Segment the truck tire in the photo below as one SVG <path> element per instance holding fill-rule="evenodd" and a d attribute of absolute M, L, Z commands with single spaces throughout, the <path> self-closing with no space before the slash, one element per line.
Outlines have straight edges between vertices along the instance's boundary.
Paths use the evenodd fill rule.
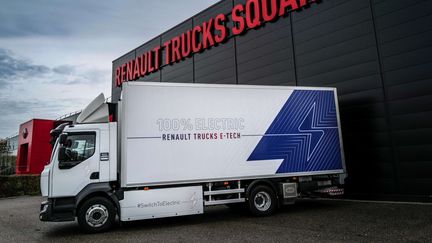
<path fill-rule="evenodd" d="M 102 197 L 95 197 L 89 199 L 82 204 L 78 210 L 77 216 L 79 225 L 82 230 L 87 233 L 96 233 L 103 232 L 109 230 L 113 226 L 116 216 L 116 210 L 113 204 L 109 199 Z"/>
<path fill-rule="evenodd" d="M 248 199 L 248 207 L 251 213 L 256 216 L 267 216 L 272 214 L 276 211 L 277 205 L 277 200 L 276 193 L 269 187 L 265 185 L 258 185 L 253 188 L 250 192 Z"/>

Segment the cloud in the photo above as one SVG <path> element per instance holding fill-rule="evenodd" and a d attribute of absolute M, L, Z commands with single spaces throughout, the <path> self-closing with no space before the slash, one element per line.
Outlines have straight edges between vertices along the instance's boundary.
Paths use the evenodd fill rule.
<path fill-rule="evenodd" d="M 82 109 L 90 100 L 103 90 L 105 86 L 111 82 L 110 78 L 111 73 L 110 70 L 105 70 L 84 65 L 71 65 L 69 64 L 52 67 L 36 64 L 31 61 L 16 55 L 12 51 L 0 48 L 0 137 L 8 136 L 16 132 L 18 125 L 33 118 L 54 119 L 64 114 Z"/>
<path fill-rule="evenodd" d="M 110 76 L 110 70 L 105 70 L 97 68 L 90 68 L 79 65 L 75 66 L 65 65 L 63 66 L 56 67 L 52 69 L 53 73 L 52 78 L 46 80 L 45 82 L 54 84 L 71 85 L 77 85 L 81 84 L 88 85 L 92 85 L 100 83 L 111 83 Z"/>
<path fill-rule="evenodd" d="M 0 49 L 0 88 L 11 82 L 16 78 L 21 78 L 29 76 L 39 76 L 45 74 L 51 70 L 43 65 L 33 65 L 30 61 L 23 59 L 18 58 L 14 56 L 14 55 L 11 51 L 1 48 Z"/>
<path fill-rule="evenodd" d="M 64 110 L 68 108 L 71 104 L 78 103 L 82 103 L 88 101 L 85 99 L 74 98 L 56 99 L 47 99 L 35 98 L 27 100 L 23 100 L 19 99 L 15 100 L 0 98 L 0 113 L 3 116 L 0 116 L 0 124 L 4 116 L 15 115 L 26 115 L 30 114 L 35 115 L 33 118 L 44 118 L 37 115 L 42 111 L 45 115 L 49 114 L 51 119 L 52 118 L 58 117 L 64 113 Z"/>
<path fill-rule="evenodd" d="M 89 101 L 85 99 L 71 99 L 73 98 L 65 99 L 39 99 L 35 98 L 26 100 L 18 99 L 13 100 L 9 99 L 0 98 L 0 138 L 12 135 L 18 132 L 19 125 L 27 121 L 35 118 L 50 119 L 55 119 L 64 114 L 74 110 L 69 110 L 76 104 L 82 104 Z"/>
<path fill-rule="evenodd" d="M 25 101 L 19 101 L 0 99 L 0 112 L 3 116 L 1 117 L 16 114 L 22 114 L 28 112 L 30 107 L 33 108 L 37 107 L 38 103 L 37 102 Z"/>
<path fill-rule="evenodd" d="M 63 65 L 55 67 L 51 70 L 53 70 L 53 72 L 64 75 L 70 75 L 76 72 L 76 67 L 72 65 Z"/>
<path fill-rule="evenodd" d="M 40 65 L 34 64 L 30 61 L 17 56 L 11 51 L 6 49 L 0 48 L 0 88 L 12 83 L 16 82 L 16 80 L 25 80 L 34 79 L 39 77 L 43 77 L 46 79 L 42 82 L 49 83 L 69 85 L 84 84 L 92 84 L 102 82 L 107 82 L 110 74 L 109 70 L 104 70 L 96 68 L 88 67 L 81 65 L 61 65 L 51 68 L 44 65 Z"/>
<path fill-rule="evenodd" d="M 0 38 L 24 37 L 33 36 L 67 36 L 72 34 L 77 31 L 80 24 L 97 20 L 98 16 L 93 15 L 98 8 L 103 9 L 98 2 L 81 0 L 71 1 L 58 1 L 50 0 L 39 2 L 20 0 L 13 1 L 6 1 L 2 2 L 2 8 L 0 8 Z M 80 17 L 76 18 L 76 13 L 80 13 Z"/>

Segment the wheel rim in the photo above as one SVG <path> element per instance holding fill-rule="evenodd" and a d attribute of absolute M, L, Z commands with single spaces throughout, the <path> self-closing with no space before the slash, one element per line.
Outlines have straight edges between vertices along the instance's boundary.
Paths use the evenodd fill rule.
<path fill-rule="evenodd" d="M 254 204 L 257 210 L 262 211 L 266 211 L 270 208 L 272 201 L 271 203 L 271 198 L 269 194 L 267 192 L 261 191 L 256 194 L 254 198 Z"/>
<path fill-rule="evenodd" d="M 97 228 L 102 226 L 107 222 L 109 215 L 107 208 L 103 205 L 99 204 L 98 204 L 91 206 L 86 212 L 86 221 L 89 226 Z"/>

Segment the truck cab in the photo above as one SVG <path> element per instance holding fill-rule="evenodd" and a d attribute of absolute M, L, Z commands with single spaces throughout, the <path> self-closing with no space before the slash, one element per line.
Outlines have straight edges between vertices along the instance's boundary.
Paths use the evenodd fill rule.
<path fill-rule="evenodd" d="M 96 196 L 109 200 L 113 207 L 117 207 L 119 199 L 115 192 L 117 185 L 117 122 L 109 122 L 108 117 L 108 113 L 105 117 L 101 118 L 99 114 L 96 122 L 91 122 L 95 120 L 91 115 L 84 118 L 81 116 L 77 120 L 82 123 L 73 124 L 63 124 L 50 132 L 55 141 L 54 148 L 52 152 L 50 163 L 46 165 L 41 175 L 41 190 L 42 196 L 46 199 L 41 205 L 40 219 L 43 221 L 73 221 L 80 212 L 77 211 L 86 200 Z M 85 216 L 88 221 L 98 222 L 102 222 L 109 219 L 107 206 L 100 206 L 85 212 Z M 97 99 L 97 104 L 89 105 L 93 115 L 102 109 L 107 113 L 107 108 L 102 95 Z M 103 118 L 104 122 L 100 122 Z"/>

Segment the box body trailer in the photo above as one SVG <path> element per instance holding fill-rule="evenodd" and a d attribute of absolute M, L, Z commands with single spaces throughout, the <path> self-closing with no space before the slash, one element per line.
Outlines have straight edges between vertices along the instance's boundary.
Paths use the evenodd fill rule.
<path fill-rule="evenodd" d="M 96 232 L 108 229 L 117 214 L 121 221 L 136 220 L 203 213 L 206 206 L 222 204 L 235 204 L 247 207 L 257 216 L 272 214 L 280 204 L 293 202 L 296 198 L 322 194 L 338 195 L 342 193 L 345 171 L 340 122 L 338 109 L 336 89 L 329 88 L 186 84 L 129 82 L 123 84 L 121 100 L 116 104 L 107 104 L 101 95 L 83 111 L 75 124 L 62 126 L 51 133 L 58 137 L 50 163 L 41 175 L 42 194 L 48 199 L 42 203 L 40 218 L 45 221 L 74 220 L 76 216 L 84 230 Z"/>

